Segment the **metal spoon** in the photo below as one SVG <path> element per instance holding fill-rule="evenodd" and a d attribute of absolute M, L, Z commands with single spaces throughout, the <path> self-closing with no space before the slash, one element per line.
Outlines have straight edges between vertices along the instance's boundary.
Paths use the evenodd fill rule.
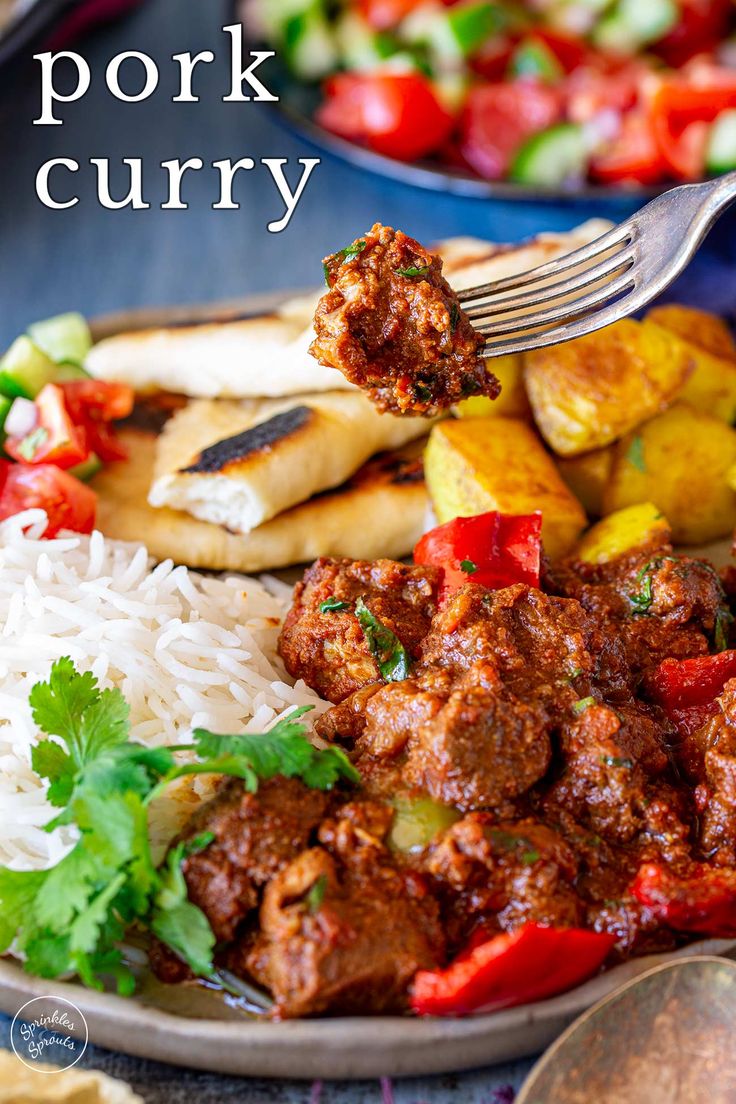
<path fill-rule="evenodd" d="M 534 1067 L 516 1099 L 516 1104 L 736 1104 L 736 962 L 714 956 L 695 956 L 660 965 L 624 985 L 580 1016 L 561 1036 Z"/>

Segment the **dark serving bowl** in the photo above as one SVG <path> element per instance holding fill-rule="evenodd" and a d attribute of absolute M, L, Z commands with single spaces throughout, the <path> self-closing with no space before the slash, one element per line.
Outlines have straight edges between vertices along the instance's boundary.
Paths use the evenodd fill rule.
<path fill-rule="evenodd" d="M 109 21 L 138 5 L 143 0 L 32 0 L 22 15 L 10 22 L 4 30 L 0 30 L 0 67 L 34 41 L 41 40 L 52 49 L 64 48 L 80 34 L 97 24 Z"/>
<path fill-rule="evenodd" d="M 314 112 L 320 100 L 319 88 L 297 80 L 276 57 L 269 64 L 270 85 L 280 98 L 275 108 L 287 127 L 319 149 L 341 158 L 358 167 L 408 184 L 436 191 L 482 199 L 516 200 L 532 202 L 547 201 L 558 204 L 595 201 L 635 207 L 665 190 L 669 185 L 643 187 L 605 187 L 585 183 L 577 186 L 551 188 L 531 187 L 505 181 L 493 182 L 481 178 L 470 172 L 429 161 L 406 163 L 379 154 L 327 131 L 314 120 Z"/>

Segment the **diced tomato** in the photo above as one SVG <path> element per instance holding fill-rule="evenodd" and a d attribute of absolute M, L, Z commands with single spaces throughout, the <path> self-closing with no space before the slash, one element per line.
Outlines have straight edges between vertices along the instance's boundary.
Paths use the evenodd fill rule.
<path fill-rule="evenodd" d="M 72 418 L 80 423 L 92 412 L 99 421 L 111 421 L 123 419 L 131 414 L 134 403 L 134 393 L 132 388 L 124 384 L 88 378 L 64 382 L 60 385 L 64 393 L 66 404 Z"/>
<path fill-rule="evenodd" d="M 457 518 L 426 533 L 417 544 L 414 550 L 415 563 L 432 565 L 443 569 L 442 593 L 444 597 L 470 582 L 496 589 L 519 583 L 539 587 L 541 554 L 541 512 L 530 515 L 507 516 L 494 511 L 473 517 Z"/>
<path fill-rule="evenodd" d="M 678 876 L 656 863 L 647 863 L 640 868 L 632 886 L 633 896 L 654 915 L 658 922 L 678 931 L 695 932 L 716 937 L 730 938 L 736 935 L 736 871 L 699 864 L 686 876 Z"/>
<path fill-rule="evenodd" d="M 572 988 L 594 974 L 601 966 L 615 943 L 615 936 L 576 928 L 561 929 L 528 923 L 511 933 L 503 933 L 468 949 L 444 970 L 418 972 L 414 979 L 411 1001 L 413 1010 L 422 1015 L 461 1015 L 476 1011 L 491 1011 L 544 999 Z"/>
<path fill-rule="evenodd" d="M 699 179 L 704 173 L 708 131 L 708 126 L 722 111 L 736 107 L 736 75 L 722 69 L 710 68 L 685 76 L 679 75 L 659 81 L 650 101 L 650 113 L 653 131 L 663 157 L 671 173 L 679 179 L 688 180 Z"/>
<path fill-rule="evenodd" d="M 486 80 L 492 82 L 498 82 L 502 80 L 506 73 L 516 45 L 513 40 L 504 36 L 493 36 L 477 50 L 469 60 L 470 68 Z"/>
<path fill-rule="evenodd" d="M 63 392 L 57 384 L 47 384 L 36 397 L 37 423 L 34 429 L 22 437 L 7 437 L 4 446 L 6 453 L 21 463 L 36 464 L 54 464 L 61 468 L 71 468 L 87 459 L 89 450 L 84 430 L 72 421 L 66 406 Z"/>
<path fill-rule="evenodd" d="M 680 18 L 676 25 L 652 48 L 673 68 L 679 68 L 695 55 L 713 50 L 728 33 L 730 18 L 733 10 L 731 0 L 679 0 Z"/>
<path fill-rule="evenodd" d="M 562 106 L 561 94 L 556 88 L 528 81 L 519 81 L 515 83 L 500 83 L 481 86 L 471 91 L 461 121 L 461 151 L 468 164 L 483 177 L 490 180 L 497 180 L 504 177 L 515 154 L 525 140 L 533 134 L 549 127 L 560 118 Z"/>
<path fill-rule="evenodd" d="M 40 508 L 46 511 L 49 521 L 43 537 L 51 538 L 63 529 L 89 534 L 94 527 L 97 498 L 92 490 L 67 472 L 52 464 L 29 465 L 12 463 L 0 460 L 0 519 L 4 519 L 31 508 Z"/>
<path fill-rule="evenodd" d="M 357 9 L 374 29 L 380 31 L 391 29 L 395 27 L 425 0 L 359 0 Z"/>
<path fill-rule="evenodd" d="M 74 422 L 84 429 L 89 450 L 104 462 L 127 459 L 127 451 L 118 439 L 114 428 L 110 423 L 128 416 L 132 411 L 134 403 L 134 391 L 126 385 L 90 379 L 67 381 L 61 385 L 63 390 L 67 407 Z"/>
<path fill-rule="evenodd" d="M 317 112 L 317 121 L 327 129 L 343 137 L 363 143 L 376 152 L 403 161 L 410 161 L 424 157 L 441 147 L 449 137 L 453 126 L 452 117 L 440 103 L 428 79 L 420 74 L 376 72 L 367 74 L 341 73 L 329 79 L 325 84 L 326 99 Z"/>
<path fill-rule="evenodd" d="M 540 27 L 534 29 L 533 36 L 539 39 L 549 48 L 565 71 L 569 73 L 583 65 L 590 56 L 590 51 L 586 44 L 579 38 L 549 29 Z"/>
<path fill-rule="evenodd" d="M 592 158 L 591 173 L 596 180 L 609 184 L 629 181 L 645 184 L 656 182 L 666 175 L 667 167 L 657 142 L 648 116 L 642 111 L 628 113 L 623 117 L 620 132 L 607 148 Z"/>
<path fill-rule="evenodd" d="M 648 70 L 639 62 L 635 60 L 605 67 L 586 65 L 571 73 L 565 83 L 566 114 L 572 122 L 585 123 L 605 112 L 614 112 L 621 114 L 634 108 L 639 98 L 641 85 Z"/>

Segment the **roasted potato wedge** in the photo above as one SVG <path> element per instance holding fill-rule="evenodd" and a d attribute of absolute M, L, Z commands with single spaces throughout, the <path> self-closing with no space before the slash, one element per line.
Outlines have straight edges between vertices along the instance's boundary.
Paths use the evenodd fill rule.
<path fill-rule="evenodd" d="M 495 417 L 444 421 L 433 428 L 425 454 L 425 476 L 438 520 L 443 523 L 457 516 L 471 516 L 493 510 L 511 514 L 525 514 L 541 509 L 543 519 L 542 535 L 547 554 L 554 560 L 570 551 L 587 522 L 583 508 L 563 482 L 553 462 L 533 428 L 522 420 Z"/>
<path fill-rule="evenodd" d="M 589 517 L 600 517 L 603 512 L 603 495 L 610 476 L 614 454 L 614 446 L 610 445 L 576 457 L 564 458 L 560 457 L 557 462 L 557 466 L 563 479 L 575 496 L 580 501 Z"/>
<path fill-rule="evenodd" d="M 524 357 L 524 378 L 534 417 L 543 436 L 555 452 L 562 456 L 576 456 L 613 442 L 642 422 L 666 408 L 683 387 L 694 368 L 692 352 L 677 336 L 659 325 L 626 319 L 598 332 L 557 346 L 531 352 Z"/>
<path fill-rule="evenodd" d="M 647 314 L 646 318 L 673 332 L 715 356 L 736 361 L 736 342 L 727 323 L 721 317 L 697 308 L 676 304 L 666 304 L 652 308 Z"/>
<path fill-rule="evenodd" d="M 609 513 L 637 503 L 654 503 L 669 521 L 675 543 L 702 544 L 729 534 L 736 524 L 736 493 L 729 483 L 729 471 L 736 462 L 736 431 L 719 419 L 695 409 L 686 403 L 678 402 L 662 414 L 652 419 L 622 440 L 616 447 L 610 480 L 604 495 L 605 512 Z"/>
<path fill-rule="evenodd" d="M 474 396 L 463 400 L 452 409 L 455 415 L 461 418 L 501 416 L 531 418 L 531 411 L 523 379 L 523 359 L 521 355 L 510 355 L 502 357 L 493 358 L 492 369 L 501 384 L 501 391 L 498 397 L 492 400 L 484 396 Z"/>
<path fill-rule="evenodd" d="M 672 536 L 669 523 L 654 503 L 640 503 L 614 512 L 592 526 L 579 541 L 575 550 L 576 557 L 585 562 L 597 564 L 606 563 L 631 550 L 648 545 L 657 537 L 668 539 Z"/>

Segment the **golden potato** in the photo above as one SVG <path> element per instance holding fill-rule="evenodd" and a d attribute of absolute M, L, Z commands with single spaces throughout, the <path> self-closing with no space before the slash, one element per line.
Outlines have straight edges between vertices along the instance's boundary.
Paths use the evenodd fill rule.
<path fill-rule="evenodd" d="M 667 407 L 684 385 L 694 366 L 691 352 L 677 336 L 658 325 L 626 319 L 598 332 L 561 345 L 531 352 L 524 357 L 524 379 L 534 417 L 542 434 L 554 451 L 563 456 L 576 456 L 608 444 Z"/>
<path fill-rule="evenodd" d="M 509 514 L 527 514 L 539 509 L 543 516 L 542 535 L 547 554 L 554 559 L 569 552 L 586 523 L 586 517 L 582 507 L 565 485 L 535 431 L 526 423 L 518 419 L 502 418 L 473 418 L 440 422 L 433 428 L 425 454 L 425 476 L 438 520 L 443 523 L 457 516 L 471 516 L 494 510 Z"/>
<path fill-rule="evenodd" d="M 729 471 L 736 462 L 736 431 L 721 420 L 697 410 L 685 403 L 678 402 L 665 412 L 640 427 L 621 441 L 616 447 L 611 477 L 604 495 L 605 512 L 609 513 L 637 503 L 654 503 L 670 522 L 675 543 L 702 544 L 730 533 L 736 524 L 736 493 L 729 484 Z"/>
<path fill-rule="evenodd" d="M 489 365 L 501 384 L 501 391 L 497 399 L 492 400 L 484 396 L 475 396 L 463 400 L 452 409 L 455 415 L 461 418 L 501 416 L 531 418 L 531 412 L 523 380 L 522 363 L 522 355 L 509 355 L 489 360 Z"/>
<path fill-rule="evenodd" d="M 610 477 L 614 454 L 614 446 L 610 445 L 576 457 L 558 458 L 557 466 L 563 479 L 575 496 L 580 501 L 589 517 L 600 517 L 603 512 L 603 493 Z"/>
<path fill-rule="evenodd" d="M 722 318 L 709 312 L 692 307 L 676 304 L 668 304 L 652 308 L 646 315 L 647 321 L 653 321 L 715 356 L 736 361 L 736 342 L 727 323 Z"/>
<path fill-rule="evenodd" d="M 654 503 L 640 503 L 614 512 L 592 526 L 581 538 L 575 550 L 576 557 L 585 562 L 597 564 L 609 562 L 628 551 L 650 544 L 655 537 L 670 538 L 671 532 L 668 521 Z"/>
<path fill-rule="evenodd" d="M 671 329 L 666 323 L 670 319 L 670 312 L 676 312 L 675 321 L 682 330 L 671 330 L 689 351 L 693 362 L 693 368 L 678 396 L 696 408 L 720 418 L 730 424 L 736 419 L 736 360 L 729 355 L 715 355 L 698 337 L 702 331 L 704 341 L 708 341 L 712 335 L 711 346 L 718 346 L 718 333 L 709 334 L 698 318 L 703 317 L 725 326 L 720 320 L 703 312 L 677 307 L 664 307 L 653 310 L 646 318 L 647 325 L 658 325 L 664 329 Z M 688 317 L 691 313 L 699 317 L 693 318 L 693 333 L 691 338 L 685 331 Z"/>

